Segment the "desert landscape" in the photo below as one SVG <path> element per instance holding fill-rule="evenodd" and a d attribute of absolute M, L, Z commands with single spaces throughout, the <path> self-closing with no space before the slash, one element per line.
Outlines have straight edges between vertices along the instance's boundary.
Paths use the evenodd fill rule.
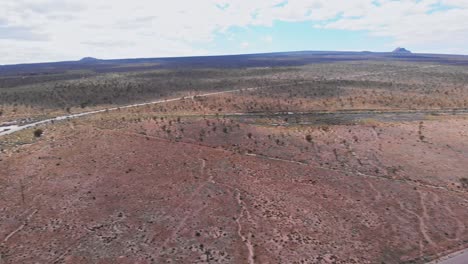
<path fill-rule="evenodd" d="M 89 58 L 77 62 L 0 66 L 0 263 L 380 263 L 467 263 L 468 231 L 468 57 L 448 55 L 352 52 L 298 52 L 231 56 L 106 61 Z"/>

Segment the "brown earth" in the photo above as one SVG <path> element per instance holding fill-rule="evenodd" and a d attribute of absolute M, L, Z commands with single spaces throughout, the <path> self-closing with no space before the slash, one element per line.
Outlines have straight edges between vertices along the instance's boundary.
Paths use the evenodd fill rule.
<path fill-rule="evenodd" d="M 422 263 L 466 247 L 468 242 L 468 194 L 461 179 L 468 177 L 465 170 L 468 159 L 467 131 L 468 121 L 465 117 L 443 117 L 411 122 L 385 123 L 370 121 L 353 125 L 274 127 L 264 122 L 253 124 L 234 118 L 189 116 L 183 117 L 153 115 L 144 111 L 133 115 L 129 112 L 110 113 L 48 126 L 43 137 L 26 141 L 32 143 L 21 146 L 5 144 L 0 163 L 0 263 Z M 15 142 L 20 136 L 11 134 L 4 142 Z"/>

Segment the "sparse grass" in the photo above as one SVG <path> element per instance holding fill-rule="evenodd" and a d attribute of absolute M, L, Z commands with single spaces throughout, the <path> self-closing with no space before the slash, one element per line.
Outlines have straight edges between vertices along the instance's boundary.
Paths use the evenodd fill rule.
<path fill-rule="evenodd" d="M 229 89 L 273 85 L 273 87 L 205 98 L 188 99 L 181 102 L 173 102 L 152 107 L 154 111 L 162 114 L 173 113 L 193 113 L 262 112 L 361 109 L 419 109 L 468 108 L 467 75 L 464 67 L 443 66 L 427 69 L 413 63 L 391 62 L 350 62 L 311 65 L 292 67 L 234 69 L 195 69 L 131 71 L 99 74 L 91 74 L 85 70 L 65 72 L 58 77 L 54 75 L 36 76 L 24 79 L 16 78 L 14 84 L 6 83 L 2 86 L 0 77 L 0 110 L 4 113 L 0 118 L 0 122 L 30 117 L 55 116 L 69 112 L 73 113 L 163 98 L 180 97 L 208 91 L 219 91 Z M 288 84 L 283 86 L 274 86 L 279 84 Z"/>

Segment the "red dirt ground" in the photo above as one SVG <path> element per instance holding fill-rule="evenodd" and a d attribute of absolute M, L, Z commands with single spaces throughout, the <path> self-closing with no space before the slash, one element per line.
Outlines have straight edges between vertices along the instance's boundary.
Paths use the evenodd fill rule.
<path fill-rule="evenodd" d="M 468 194 L 457 181 L 465 173 L 468 149 L 466 143 L 466 120 L 435 121 L 425 122 L 425 142 L 418 142 L 419 123 L 335 126 L 326 132 L 320 129 L 290 131 L 233 123 L 228 135 L 220 129 L 198 141 L 199 130 L 207 120 L 185 121 L 184 137 L 178 141 L 165 138 L 157 133 L 159 125 L 151 121 L 128 123 L 121 129 L 105 129 L 83 122 L 73 126 L 48 127 L 44 137 L 34 144 L 20 147 L 3 155 L 0 164 L 0 263 L 405 263 L 421 263 L 440 255 L 466 247 L 468 236 Z M 281 133 L 289 134 L 282 148 L 267 144 L 268 134 L 279 138 Z M 312 133 L 315 144 L 304 148 L 306 133 Z M 252 145 L 246 135 L 250 131 L 260 143 Z M 383 169 L 401 165 L 394 175 Z M 356 156 L 368 161 L 371 165 L 365 166 L 356 161 Z M 359 138 L 357 142 L 352 139 L 356 134 Z"/>

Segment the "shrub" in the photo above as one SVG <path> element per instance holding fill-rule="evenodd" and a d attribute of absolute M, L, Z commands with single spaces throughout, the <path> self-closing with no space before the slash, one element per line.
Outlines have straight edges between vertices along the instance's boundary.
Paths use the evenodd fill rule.
<path fill-rule="evenodd" d="M 306 135 L 305 139 L 309 142 L 312 142 L 312 136 L 310 135 Z"/>
<path fill-rule="evenodd" d="M 41 129 L 35 129 L 37 130 L 33 130 L 35 131 L 33 132 L 35 137 L 41 137 L 43 133 L 43 130 Z"/>
<path fill-rule="evenodd" d="M 460 181 L 462 185 L 463 188 L 467 188 L 468 190 L 468 178 L 461 178 Z"/>

